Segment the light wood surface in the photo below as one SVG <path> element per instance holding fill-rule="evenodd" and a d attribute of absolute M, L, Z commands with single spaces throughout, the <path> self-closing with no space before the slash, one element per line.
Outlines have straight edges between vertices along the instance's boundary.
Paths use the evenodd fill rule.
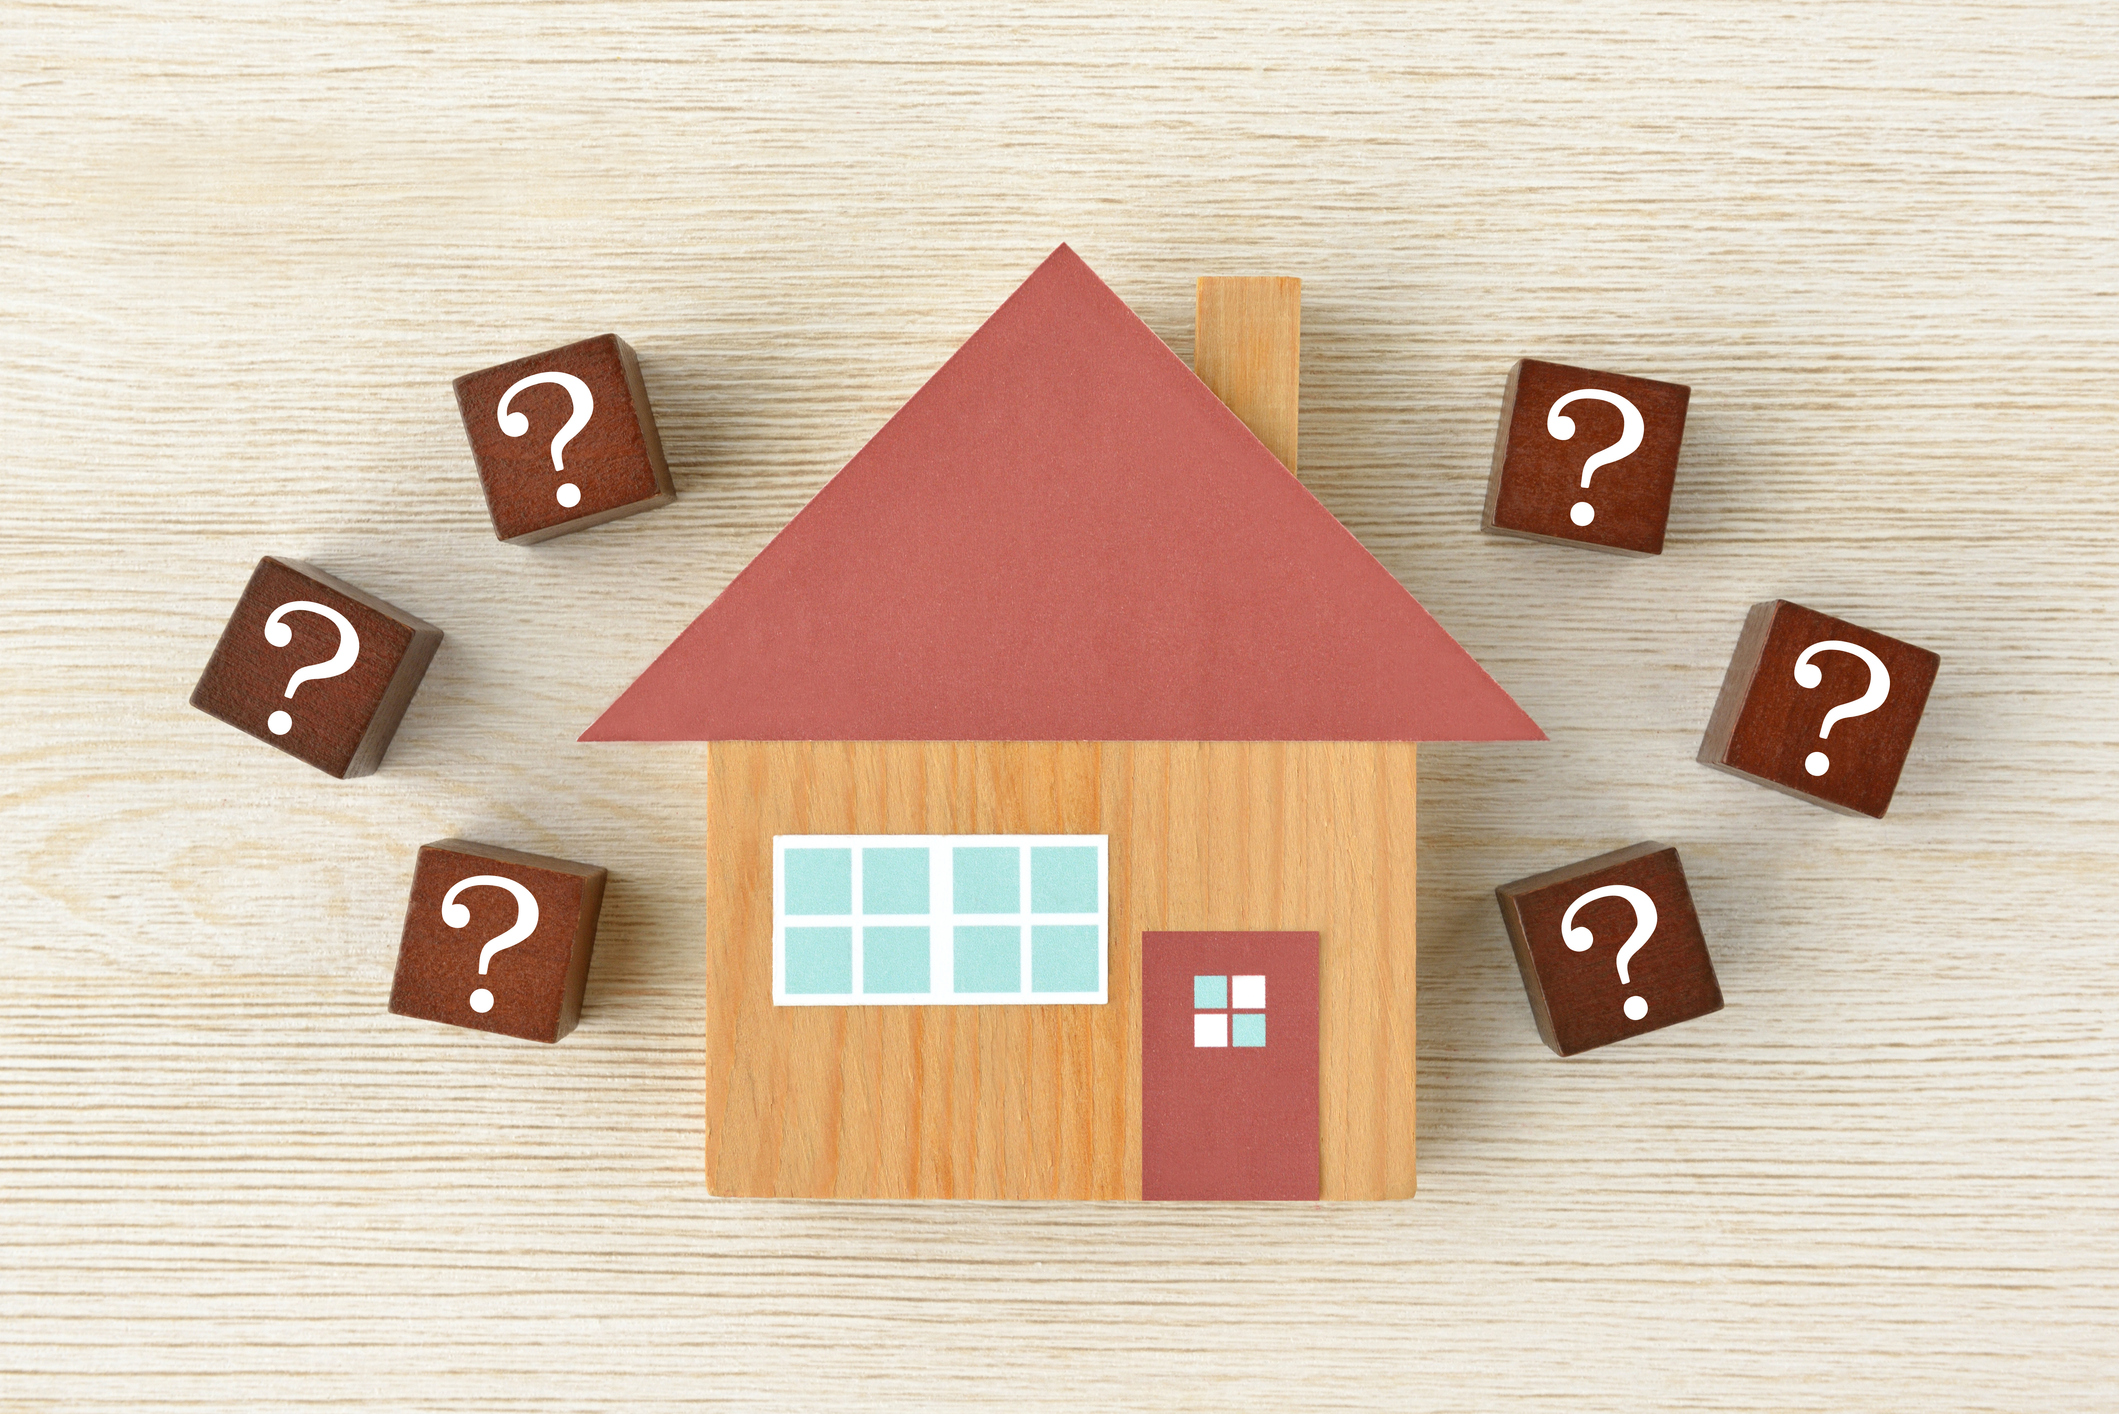
<path fill-rule="evenodd" d="M 1140 936 L 1149 930 L 1318 930 L 1321 1190 L 1327 1200 L 1411 1198 L 1415 1180 L 1416 747 L 1410 743 L 715 743 L 707 749 L 706 1175 L 714 1193 L 757 1196 L 1137 1199 L 1140 1195 Z M 1097 1007 L 775 1007 L 772 1003 L 772 838 L 782 834 L 1108 834 L 1109 1004 Z"/>
<path fill-rule="evenodd" d="M 2113 917 L 2119 916 L 2119 557 L 2111 535 L 2119 320 L 2118 13 L 2091 4 L 1131 7 L 1103 16 L 1038 7 L 212 7 L 192 1 L 0 10 L 0 364 L 6 387 L 0 976 L 0 1409 L 609 1408 L 2092 1409 L 2119 1378 Z M 1304 279 L 1303 478 L 1537 718 L 1554 740 L 1421 752 L 1419 1195 L 1408 1203 L 1307 1208 L 759 1203 L 708 1199 L 702 1181 L 703 747 L 574 745 L 573 738 L 1061 239 L 1187 356 L 1197 276 L 1273 271 Z M 1692 760 L 1748 605 L 1781 595 L 1940 652 L 1943 668 L 1888 820 L 1839 818 Z M 185 697 L 259 554 L 303 557 L 448 631 L 379 773 L 335 782 L 188 708 Z M 605 864 L 612 872 L 580 1029 L 549 1048 L 390 1017 L 383 1011 L 415 849 L 448 835 Z M 1565 1063 L 1538 1041 L 1490 890 L 1495 884 L 1648 837 L 1680 847 L 1729 1006 L 1715 1016 Z M 458 374 L 609 329 L 637 348 L 681 499 L 665 509 L 529 550 L 493 542 L 448 384 Z M 1525 354 L 1687 382 L 1694 390 L 1666 554 L 1642 563 L 1477 533 L 1502 377 Z"/>
<path fill-rule="evenodd" d="M 1193 367 L 1196 374 L 1292 472 L 1297 468 L 1299 418 L 1301 282 L 1298 278 L 1269 276 L 1202 276 L 1196 283 Z"/>

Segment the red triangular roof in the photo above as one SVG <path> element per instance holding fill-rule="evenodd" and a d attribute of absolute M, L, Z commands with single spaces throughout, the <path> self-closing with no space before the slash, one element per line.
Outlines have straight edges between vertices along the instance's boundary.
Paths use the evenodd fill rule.
<path fill-rule="evenodd" d="M 1538 727 L 1355 539 L 1071 250 L 1062 245 L 587 731 L 583 740 L 1542 740 Z"/>

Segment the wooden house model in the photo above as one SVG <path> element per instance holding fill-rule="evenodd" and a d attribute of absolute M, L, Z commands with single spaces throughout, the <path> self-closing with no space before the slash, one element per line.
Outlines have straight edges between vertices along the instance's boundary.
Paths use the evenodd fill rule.
<path fill-rule="evenodd" d="M 1222 402 L 1064 245 L 1054 253 L 584 735 L 584 739 L 706 741 L 707 940 L 706 1175 L 715 1194 L 800 1197 L 1048 1199 L 1409 1197 L 1415 1183 L 1415 742 L 1543 738 L 1540 730 Z"/>

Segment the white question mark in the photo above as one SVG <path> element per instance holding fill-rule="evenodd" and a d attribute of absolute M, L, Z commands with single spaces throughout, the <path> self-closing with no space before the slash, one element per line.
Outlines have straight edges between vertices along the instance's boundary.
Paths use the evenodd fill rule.
<path fill-rule="evenodd" d="M 539 907 L 533 894 L 516 880 L 494 875 L 478 875 L 460 880 L 447 891 L 441 906 L 443 921 L 451 928 L 465 928 L 471 919 L 468 907 L 456 901 L 459 893 L 471 887 L 488 886 L 504 888 L 514 896 L 517 904 L 517 917 L 513 926 L 484 945 L 480 955 L 479 974 L 484 976 L 494 955 L 521 942 L 536 930 L 539 920 Z M 492 1010 L 495 1000 L 492 992 L 482 987 L 470 994 L 469 1003 L 474 1011 L 483 1014 Z"/>
<path fill-rule="evenodd" d="M 1886 702 L 1891 684 L 1888 669 L 1872 651 L 1855 644 L 1838 640 L 1826 640 L 1812 644 L 1801 653 L 1795 662 L 1793 674 L 1798 686 L 1813 690 L 1822 684 L 1822 670 L 1810 661 L 1814 655 L 1827 650 L 1835 650 L 1856 656 L 1866 664 L 1870 675 L 1866 691 L 1857 699 L 1833 708 L 1825 716 L 1819 733 L 1820 739 L 1828 739 L 1831 729 L 1838 721 L 1871 713 Z M 1829 757 L 1821 751 L 1813 751 L 1805 758 L 1805 769 L 1812 777 L 1825 775 L 1830 765 Z"/>
<path fill-rule="evenodd" d="M 1628 965 L 1633 956 L 1645 945 L 1658 925 L 1658 913 L 1653 900 L 1642 890 L 1629 885 L 1615 884 L 1595 888 L 1576 898 L 1566 911 L 1561 922 L 1563 939 L 1570 950 L 1580 952 L 1588 950 L 1595 941 L 1589 928 L 1572 926 L 1575 915 L 1585 904 L 1607 897 L 1621 897 L 1631 905 L 1636 915 L 1636 927 L 1617 955 L 1617 973 L 1622 985 L 1631 986 Z M 1643 997 L 1631 996 L 1624 1001 L 1624 1013 L 1631 1020 L 1638 1021 L 1646 1016 L 1649 1007 Z"/>
<path fill-rule="evenodd" d="M 1582 468 L 1580 485 L 1586 492 L 1596 469 L 1626 458 L 1641 445 L 1645 428 L 1643 416 L 1632 402 L 1619 394 L 1597 389 L 1582 389 L 1565 394 L 1551 406 L 1548 416 L 1548 433 L 1558 440 L 1570 440 L 1577 429 L 1572 418 L 1563 415 L 1562 409 L 1572 402 L 1585 399 L 1605 402 L 1618 409 L 1623 419 L 1623 432 L 1618 441 L 1588 459 Z M 1569 516 L 1575 525 L 1585 527 L 1594 520 L 1594 508 L 1585 499 L 1572 505 Z"/>
<path fill-rule="evenodd" d="M 264 637 L 274 647 L 285 648 L 293 642 L 293 632 L 281 620 L 292 611 L 306 611 L 326 617 L 339 631 L 339 643 L 335 654 L 327 661 L 301 668 L 290 677 L 283 696 L 291 700 L 299 686 L 308 681 L 326 679 L 343 674 L 353 666 L 360 652 L 360 639 L 353 625 L 337 610 L 312 601 L 297 600 L 282 604 L 271 613 L 263 628 Z M 268 717 L 267 726 L 274 735 L 285 735 L 292 727 L 292 717 L 286 710 L 276 710 Z"/>
<path fill-rule="evenodd" d="M 572 415 L 550 442 L 550 453 L 555 471 L 564 471 L 563 454 L 565 446 L 590 421 L 594 408 L 594 398 L 587 384 L 572 374 L 554 371 L 535 374 L 519 380 L 506 391 L 498 404 L 498 422 L 502 432 L 511 437 L 525 436 L 529 429 L 529 420 L 525 414 L 509 411 L 509 404 L 515 395 L 528 387 L 544 384 L 557 384 L 568 392 L 572 405 Z M 556 498 L 561 506 L 571 508 L 579 503 L 582 494 L 575 484 L 567 481 L 558 488 Z"/>

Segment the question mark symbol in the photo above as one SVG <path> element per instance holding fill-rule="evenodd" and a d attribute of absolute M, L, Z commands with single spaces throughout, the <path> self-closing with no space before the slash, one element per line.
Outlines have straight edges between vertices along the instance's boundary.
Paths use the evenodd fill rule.
<path fill-rule="evenodd" d="M 1548 414 L 1548 433 L 1559 441 L 1571 440 L 1576 430 L 1575 421 L 1561 412 L 1569 403 L 1585 399 L 1608 403 L 1622 413 L 1623 431 L 1618 441 L 1587 459 L 1581 472 L 1580 485 L 1586 492 L 1596 469 L 1625 458 L 1639 448 L 1646 430 L 1643 416 L 1632 402 L 1619 394 L 1597 389 L 1582 389 L 1565 394 L 1552 405 Z M 1575 503 L 1570 510 L 1570 519 L 1578 527 L 1587 527 L 1594 519 L 1594 508 L 1584 499 Z"/>
<path fill-rule="evenodd" d="M 494 954 L 517 945 L 534 932 L 539 923 L 539 908 L 535 896 L 517 880 L 494 875 L 478 875 L 460 880 L 449 889 L 441 905 L 442 919 L 449 927 L 459 929 L 469 925 L 470 915 L 467 905 L 457 902 L 458 895 L 466 889 L 482 886 L 501 887 L 513 895 L 517 905 L 517 917 L 513 926 L 484 945 L 480 953 L 479 972 L 483 977 Z M 492 992 L 482 987 L 470 993 L 469 1004 L 474 1011 L 483 1014 L 489 1012 L 496 1002 Z"/>
<path fill-rule="evenodd" d="M 1820 739 L 1828 739 L 1831 729 L 1838 721 L 1868 714 L 1879 708 L 1887 699 L 1891 684 L 1890 675 L 1884 663 L 1870 650 L 1855 644 L 1838 640 L 1826 640 L 1812 644 L 1801 653 L 1795 662 L 1793 674 L 1798 686 L 1813 690 L 1822 684 L 1822 671 L 1811 660 L 1817 653 L 1833 650 L 1851 654 L 1865 663 L 1870 674 L 1867 689 L 1859 698 L 1831 709 L 1825 716 L 1819 732 Z M 1823 751 L 1813 751 L 1805 759 L 1805 770 L 1813 777 L 1825 775 L 1831 762 Z"/>
<path fill-rule="evenodd" d="M 328 619 L 338 629 L 339 641 L 335 654 L 327 661 L 299 669 L 290 677 L 283 696 L 292 700 L 298 687 L 308 681 L 326 679 L 343 674 L 353 666 L 360 652 L 360 638 L 348 619 L 335 609 L 315 602 L 298 600 L 282 604 L 271 613 L 263 628 L 264 637 L 273 647 L 284 648 L 292 643 L 293 631 L 282 622 L 284 616 L 295 611 L 315 613 Z M 292 717 L 286 710 L 276 710 L 268 717 L 267 726 L 274 735 L 285 735 L 292 727 Z"/>
<path fill-rule="evenodd" d="M 550 442 L 550 453 L 555 471 L 564 471 L 563 452 L 566 445 L 590 420 L 594 409 L 594 398 L 587 384 L 572 374 L 554 371 L 535 374 L 519 380 L 505 392 L 498 405 L 498 422 L 502 432 L 511 437 L 524 437 L 530 428 L 526 414 L 509 411 L 509 404 L 516 394 L 527 388 L 542 384 L 557 384 L 568 392 L 572 405 L 572 415 Z M 561 507 L 573 508 L 581 499 L 581 491 L 573 482 L 565 482 L 557 489 L 556 498 Z"/>
<path fill-rule="evenodd" d="M 1630 986 L 1629 963 L 1654 933 L 1658 923 L 1658 910 L 1648 894 L 1631 885 L 1615 884 L 1595 888 L 1578 897 L 1569 905 L 1561 921 L 1563 940 L 1571 951 L 1584 952 L 1596 941 L 1588 927 L 1573 927 L 1573 921 L 1578 910 L 1590 902 L 1609 897 L 1622 898 L 1630 904 L 1636 914 L 1636 926 L 1617 955 L 1617 973 L 1622 985 Z M 1646 1017 L 1648 1006 L 1643 996 L 1630 996 L 1624 1003 L 1624 1013 L 1629 1020 L 1638 1021 Z"/>

